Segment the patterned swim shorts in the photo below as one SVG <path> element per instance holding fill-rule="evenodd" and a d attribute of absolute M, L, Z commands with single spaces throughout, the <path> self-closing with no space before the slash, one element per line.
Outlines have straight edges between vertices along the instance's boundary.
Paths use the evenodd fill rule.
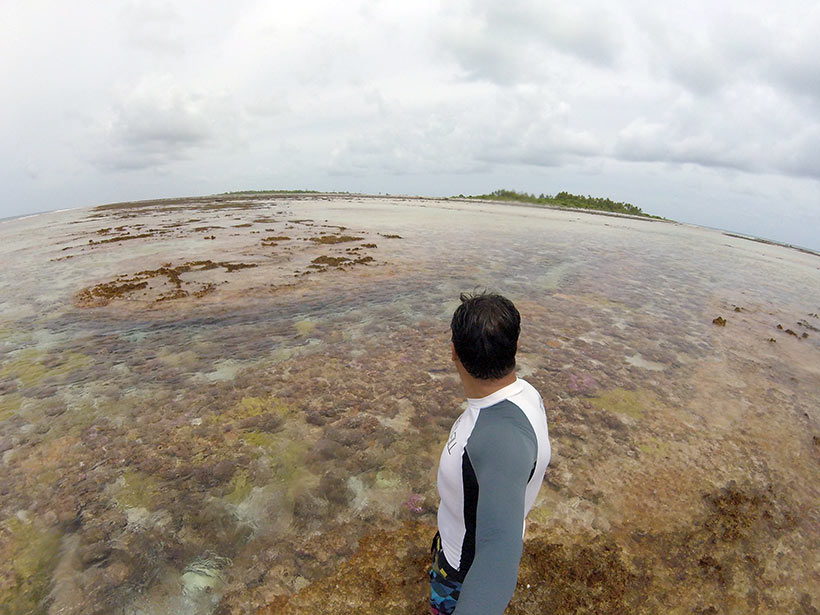
<path fill-rule="evenodd" d="M 440 535 L 436 532 L 431 549 L 433 560 L 429 573 L 431 589 L 430 608 L 431 615 L 451 615 L 454 610 L 461 591 L 463 577 L 449 565 L 444 556 L 441 546 Z"/>

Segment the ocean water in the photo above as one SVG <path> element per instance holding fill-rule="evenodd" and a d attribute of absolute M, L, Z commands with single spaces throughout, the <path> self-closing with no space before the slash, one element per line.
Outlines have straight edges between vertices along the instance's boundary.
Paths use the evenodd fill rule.
<path fill-rule="evenodd" d="M 820 256 L 674 223 L 487 203 L 341 195 L 245 195 L 137 203 L 58 212 L 0 223 L 0 613 L 344 613 L 379 607 L 382 612 L 424 612 L 426 549 L 435 527 L 437 460 L 451 424 L 463 407 L 462 391 L 449 358 L 448 321 L 461 292 L 488 287 L 512 298 L 523 317 L 518 373 L 537 387 L 546 401 L 554 456 L 530 520 L 512 613 L 815 613 L 820 598 Z"/>

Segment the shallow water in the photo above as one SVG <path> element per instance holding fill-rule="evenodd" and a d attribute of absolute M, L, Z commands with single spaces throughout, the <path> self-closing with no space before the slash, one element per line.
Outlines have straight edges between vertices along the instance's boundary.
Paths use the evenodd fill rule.
<path fill-rule="evenodd" d="M 342 196 L 253 196 L 166 201 L 62 212 L 0 223 L 0 563 L 0 612 L 80 613 L 347 612 L 376 605 L 384 612 L 423 612 L 425 547 L 436 516 L 435 468 L 449 425 L 462 408 L 462 393 L 449 361 L 448 322 L 460 291 L 481 287 L 497 289 L 515 300 L 523 319 L 519 372 L 542 392 L 550 421 L 554 454 L 538 504 L 531 514 L 519 584 L 510 612 L 814 613 L 820 606 L 820 477 L 820 257 L 673 223 L 484 203 Z"/>

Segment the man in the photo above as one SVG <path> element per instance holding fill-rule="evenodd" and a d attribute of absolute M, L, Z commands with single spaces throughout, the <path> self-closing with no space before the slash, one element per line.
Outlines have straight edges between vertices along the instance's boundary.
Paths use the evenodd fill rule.
<path fill-rule="evenodd" d="M 433 543 L 433 564 L 431 570 L 431 614 L 501 615 L 514 592 L 523 545 L 524 521 L 536 498 L 550 457 L 547 422 L 542 400 L 535 388 L 515 375 L 515 357 L 520 329 L 520 315 L 511 301 L 497 294 L 462 295 L 451 321 L 452 355 L 467 397 L 468 407 L 455 422 L 441 456 L 438 474 L 438 489 L 441 501 L 438 511 L 438 530 Z"/>

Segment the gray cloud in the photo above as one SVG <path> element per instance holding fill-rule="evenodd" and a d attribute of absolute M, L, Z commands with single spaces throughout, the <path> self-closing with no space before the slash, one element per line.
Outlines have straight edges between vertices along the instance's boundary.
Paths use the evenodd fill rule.
<path fill-rule="evenodd" d="M 100 129 L 101 149 L 92 156 L 93 162 L 105 168 L 127 170 L 160 167 L 170 162 L 191 157 L 196 150 L 207 148 L 214 145 L 219 133 L 216 125 L 232 121 L 231 114 L 212 99 L 186 91 L 168 76 L 150 76 L 140 81 L 135 87 L 124 90 L 109 111 Z"/>
<path fill-rule="evenodd" d="M 540 80 L 550 73 L 550 65 L 555 55 L 559 54 L 595 65 L 612 66 L 620 53 L 619 28 L 609 11 L 599 3 L 582 2 L 566 3 L 545 3 L 534 0 L 512 3 L 499 3 L 492 0 L 472 0 L 468 3 L 445 7 L 439 36 L 442 47 L 450 53 L 466 72 L 468 78 L 483 79 L 503 85 Z"/>
<path fill-rule="evenodd" d="M 443 103 L 409 109 L 378 98 L 377 113 L 370 116 L 371 127 L 359 133 L 346 136 L 333 152 L 332 169 L 338 174 L 363 172 L 376 167 L 380 172 L 430 174 L 476 173 L 496 165 L 520 164 L 542 166 L 557 166 L 574 157 L 600 155 L 601 143 L 591 132 L 573 127 L 570 122 L 571 108 L 549 91 L 533 88 L 512 92 L 498 91 L 489 87 L 487 96 L 477 98 L 471 107 Z"/>

